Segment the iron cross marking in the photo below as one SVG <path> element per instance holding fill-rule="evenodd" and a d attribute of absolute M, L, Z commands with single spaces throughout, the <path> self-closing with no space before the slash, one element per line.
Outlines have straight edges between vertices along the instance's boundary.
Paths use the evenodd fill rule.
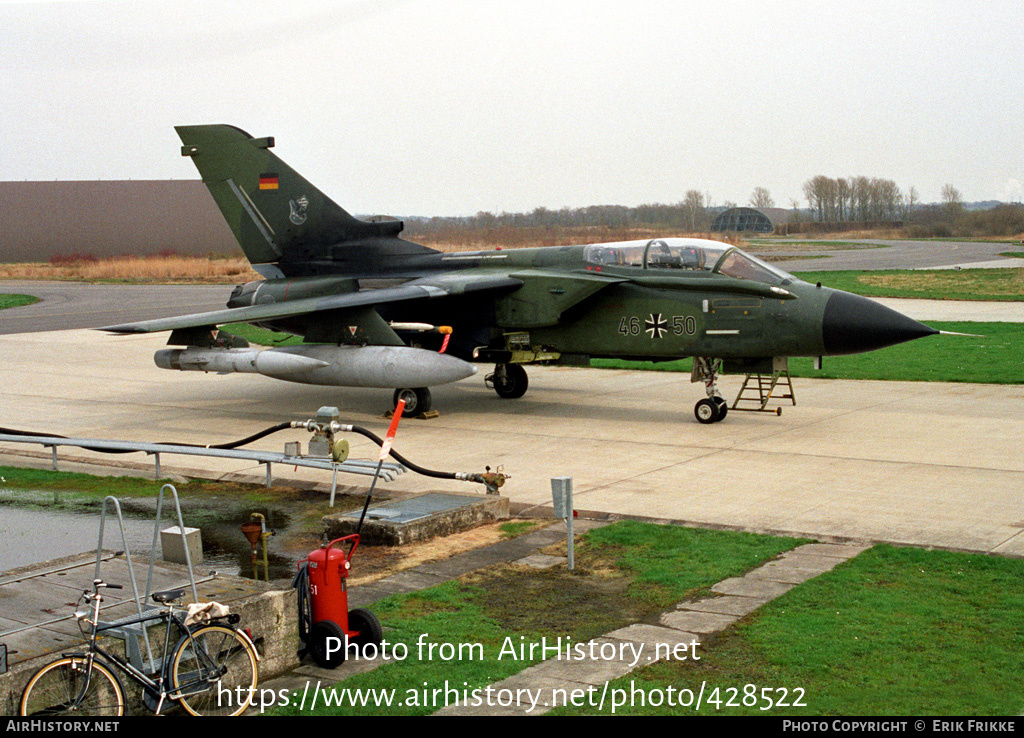
<path fill-rule="evenodd" d="M 660 314 L 650 314 L 648 319 L 645 322 L 646 327 L 645 332 L 649 334 L 652 339 L 657 338 L 662 338 L 664 334 L 668 332 L 667 325 L 667 321 Z"/>

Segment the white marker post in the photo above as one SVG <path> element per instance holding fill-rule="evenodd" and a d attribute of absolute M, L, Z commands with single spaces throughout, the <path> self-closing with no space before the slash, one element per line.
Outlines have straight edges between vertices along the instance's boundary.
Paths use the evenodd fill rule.
<path fill-rule="evenodd" d="M 567 570 L 574 570 L 574 528 L 573 524 L 574 516 L 572 485 L 572 477 L 551 478 L 552 495 L 555 517 L 566 520 L 567 530 Z"/>

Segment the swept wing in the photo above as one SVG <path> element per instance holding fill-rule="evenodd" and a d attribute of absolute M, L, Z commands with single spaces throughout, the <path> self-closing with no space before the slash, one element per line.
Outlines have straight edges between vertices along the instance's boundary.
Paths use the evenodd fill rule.
<path fill-rule="evenodd" d="M 434 299 L 457 295 L 480 293 L 499 293 L 513 290 L 523 285 L 521 280 L 507 276 L 478 276 L 465 275 L 461 280 L 447 274 L 444 279 L 438 280 L 427 278 L 411 281 L 395 287 L 363 290 L 347 293 L 220 310 L 168 318 L 105 326 L 101 330 L 121 334 L 144 333 L 213 326 L 226 323 L 271 321 L 283 318 L 362 307 L 371 307 L 415 300 Z"/>

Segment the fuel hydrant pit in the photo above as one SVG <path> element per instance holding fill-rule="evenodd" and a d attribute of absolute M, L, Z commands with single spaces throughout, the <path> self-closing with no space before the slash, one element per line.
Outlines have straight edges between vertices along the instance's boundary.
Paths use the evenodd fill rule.
<path fill-rule="evenodd" d="M 476 496 L 444 493 L 429 493 L 402 500 L 383 501 L 369 508 L 360 533 L 362 544 L 398 546 L 467 530 L 511 516 L 509 499 L 498 495 Z M 360 510 L 328 515 L 322 518 L 325 539 L 330 540 L 354 533 L 358 524 Z"/>

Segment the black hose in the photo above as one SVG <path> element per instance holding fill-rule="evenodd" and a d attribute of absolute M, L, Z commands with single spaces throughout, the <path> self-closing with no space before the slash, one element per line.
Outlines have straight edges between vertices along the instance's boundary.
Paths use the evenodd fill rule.
<path fill-rule="evenodd" d="M 164 443 L 160 445 L 172 445 L 197 448 L 205 448 L 230 450 L 247 444 L 279 431 L 293 427 L 290 422 L 283 422 L 265 429 L 253 435 L 229 443 L 210 445 L 183 443 Z M 458 479 L 457 473 L 451 472 L 445 472 L 428 469 L 412 462 L 400 454 L 392 448 L 389 455 L 412 471 L 425 476 L 441 479 Z M 48 437 L 64 439 L 69 437 L 48 433 L 42 433 L 5 428 L 0 427 L 0 433 L 10 435 L 17 435 L 29 437 Z M 363 427 L 351 425 L 351 430 L 368 438 L 379 446 L 383 446 L 385 441 L 371 431 Z M 86 447 L 82 447 L 92 451 L 112 454 L 137 453 L 132 450 L 120 450 Z"/>
<path fill-rule="evenodd" d="M 50 433 L 43 433 L 19 430 L 0 427 L 0 433 L 8 435 L 31 437 L 47 437 L 63 439 L 67 439 L 69 437 Z M 83 446 L 84 449 L 101 453 L 117 454 L 136 453 L 134 450 L 122 450 L 98 448 Z"/>
<path fill-rule="evenodd" d="M 449 472 L 444 472 L 427 469 L 412 462 L 407 459 L 392 448 L 390 452 L 390 456 L 403 465 L 415 472 L 425 476 L 441 479 L 458 479 L 457 473 Z M 361 427 L 352 425 L 350 427 L 352 431 L 360 434 L 372 440 L 379 446 L 383 446 L 384 441 L 370 430 Z"/>
<path fill-rule="evenodd" d="M 172 445 L 197 448 L 207 448 L 229 450 L 251 443 L 273 433 L 292 427 L 290 422 L 284 422 L 270 427 L 248 437 L 224 444 L 206 445 L 171 442 L 161 442 L 160 445 Z M 64 439 L 69 437 L 50 433 L 43 433 L 4 428 L 0 428 L 0 433 L 10 435 L 18 435 L 28 437 L 48 437 Z M 82 447 L 88 450 L 104 453 L 118 454 L 127 453 L 137 453 L 133 450 L 120 450 L 86 447 Z"/>
<path fill-rule="evenodd" d="M 198 446 L 200 447 L 229 450 L 245 445 L 282 430 L 293 427 L 290 422 L 284 422 L 270 427 L 248 437 L 229 443 L 205 446 Z M 173 445 L 192 446 L 196 446 L 196 444 L 175 444 Z"/>

